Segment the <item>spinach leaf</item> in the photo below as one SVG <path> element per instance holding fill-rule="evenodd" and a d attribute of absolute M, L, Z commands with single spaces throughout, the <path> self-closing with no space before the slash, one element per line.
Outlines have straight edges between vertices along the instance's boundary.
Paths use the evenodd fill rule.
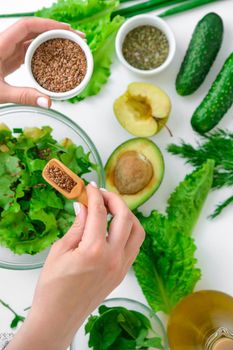
<path fill-rule="evenodd" d="M 152 329 L 151 322 L 146 316 L 139 312 L 134 310 L 129 310 L 123 307 L 108 307 L 102 304 L 99 308 L 99 315 L 90 316 L 86 325 L 85 326 L 85 330 L 86 334 L 89 334 L 89 340 L 88 345 L 95 350 L 134 350 L 139 349 L 144 350 L 149 348 L 163 349 L 162 340 L 157 334 L 155 338 L 155 333 Z M 153 334 L 153 338 L 149 336 Z"/>

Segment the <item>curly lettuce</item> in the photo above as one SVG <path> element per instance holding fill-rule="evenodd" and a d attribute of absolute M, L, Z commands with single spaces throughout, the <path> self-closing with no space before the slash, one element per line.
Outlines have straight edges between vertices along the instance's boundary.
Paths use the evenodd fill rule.
<path fill-rule="evenodd" d="M 168 201 L 168 205 L 165 216 L 155 210 L 147 217 L 138 212 L 137 215 L 146 232 L 146 238 L 134 265 L 135 274 L 146 298 L 149 304 L 155 312 L 162 311 L 168 314 L 182 298 L 192 292 L 201 275 L 201 271 L 196 267 L 197 261 L 195 257 L 196 246 L 193 239 L 190 235 L 212 185 L 214 164 L 213 160 L 208 160 L 203 166 L 185 177 L 185 178 L 171 195 Z"/>
<path fill-rule="evenodd" d="M 62 143 L 58 143 L 52 136 L 52 129 L 47 126 L 40 128 L 34 128 L 26 129 L 17 137 L 8 129 L 4 126 L 0 126 L 0 131 L 0 239 L 0 244 L 8 248 L 13 252 L 17 254 L 35 254 L 50 246 L 54 241 L 65 233 L 72 223 L 74 219 L 72 207 L 72 202 L 67 200 L 46 183 L 42 176 L 42 170 L 49 159 L 56 158 L 60 160 L 76 173 L 81 176 L 91 171 L 96 166 L 89 161 L 89 154 L 86 154 L 81 146 L 77 146 L 67 139 Z"/>

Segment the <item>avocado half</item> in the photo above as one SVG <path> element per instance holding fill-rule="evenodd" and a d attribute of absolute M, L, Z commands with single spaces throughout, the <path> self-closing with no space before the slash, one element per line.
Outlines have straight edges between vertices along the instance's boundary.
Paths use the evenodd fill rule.
<path fill-rule="evenodd" d="M 105 166 L 106 182 L 106 186 L 107 190 L 119 194 L 123 199 L 131 210 L 135 209 L 148 200 L 155 192 L 159 187 L 162 181 L 164 174 L 164 160 L 161 152 L 154 142 L 146 138 L 134 138 L 123 143 L 115 149 L 109 158 Z"/>

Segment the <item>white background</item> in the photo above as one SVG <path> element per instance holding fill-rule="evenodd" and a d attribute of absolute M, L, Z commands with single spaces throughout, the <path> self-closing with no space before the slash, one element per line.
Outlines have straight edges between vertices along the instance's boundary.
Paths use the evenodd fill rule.
<path fill-rule="evenodd" d="M 168 93 L 172 101 L 172 112 L 168 124 L 175 137 L 171 138 L 165 129 L 151 139 L 158 144 L 164 154 L 166 167 L 165 177 L 161 187 L 157 192 L 142 209 L 146 214 L 153 208 L 164 211 L 168 197 L 187 172 L 192 169 L 184 164 L 183 160 L 168 154 L 165 150 L 167 144 L 171 142 L 178 142 L 179 138 L 192 142 L 197 138 L 192 131 L 190 124 L 190 118 L 195 108 L 200 102 L 212 83 L 223 63 L 233 49 L 233 0 L 223 0 L 194 10 L 167 18 L 167 22 L 174 31 L 177 43 L 177 50 L 175 58 L 170 67 L 164 72 L 149 79 L 142 79 L 127 71 L 115 58 L 112 67 L 112 73 L 109 81 L 98 95 L 75 105 L 59 102 L 54 102 L 53 107 L 71 118 L 87 132 L 97 146 L 104 164 L 115 147 L 132 136 L 119 125 L 113 113 L 112 106 L 115 99 L 125 91 L 128 83 L 135 81 L 147 81 L 158 85 Z M 202 273 L 202 278 L 195 289 L 211 289 L 220 290 L 233 295 L 233 221 L 232 217 L 233 207 L 229 207 L 218 219 L 211 221 L 207 219 L 208 214 L 212 212 L 216 203 L 233 193 L 232 188 L 210 193 L 198 223 L 193 233 L 197 244 L 197 256 Z M 211 11 L 216 11 L 223 18 L 225 30 L 222 48 L 206 80 L 196 93 L 189 97 L 179 97 L 175 90 L 174 83 L 180 64 L 185 52 L 193 30 L 198 21 L 202 16 Z M 20 312 L 26 307 L 30 305 L 40 270 L 24 271 L 15 271 L 0 269 L 0 298 L 7 302 Z M 20 12 L 33 11 L 45 5 L 49 5 L 53 2 L 49 0 L 13 0 L 4 1 L 0 0 L 0 13 Z M 136 280 L 131 272 L 117 289 L 110 295 L 116 297 L 124 297 L 133 298 L 143 302 L 145 301 Z M 19 86 L 28 84 L 27 75 L 23 66 L 19 71 L 10 76 L 8 81 Z M 12 316 L 0 306 L 0 331 L 9 331 L 9 323 Z M 233 107 L 224 118 L 219 126 L 233 130 L 232 121 Z M 3 30 L 16 20 L 14 19 L 2 19 L 0 23 L 0 30 Z"/>

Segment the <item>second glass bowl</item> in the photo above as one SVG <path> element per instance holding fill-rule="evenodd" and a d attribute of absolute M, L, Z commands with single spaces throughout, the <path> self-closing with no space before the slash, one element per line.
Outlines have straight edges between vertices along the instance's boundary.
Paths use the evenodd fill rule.
<path fill-rule="evenodd" d="M 124 307 L 129 310 L 133 310 L 141 313 L 149 319 L 151 323 L 152 329 L 157 335 L 161 337 L 163 345 L 163 350 L 168 350 L 168 341 L 165 329 L 161 321 L 155 313 L 155 312 L 145 305 L 135 300 L 124 298 L 112 298 L 104 301 L 104 302 L 100 304 L 109 307 Z M 83 325 L 76 334 L 71 345 L 71 350 L 87 350 L 92 349 L 88 347 L 89 334 L 85 335 L 85 329 L 86 320 Z M 98 314 L 98 308 L 91 314 L 94 315 Z M 148 350 L 154 349 L 153 347 Z"/>

